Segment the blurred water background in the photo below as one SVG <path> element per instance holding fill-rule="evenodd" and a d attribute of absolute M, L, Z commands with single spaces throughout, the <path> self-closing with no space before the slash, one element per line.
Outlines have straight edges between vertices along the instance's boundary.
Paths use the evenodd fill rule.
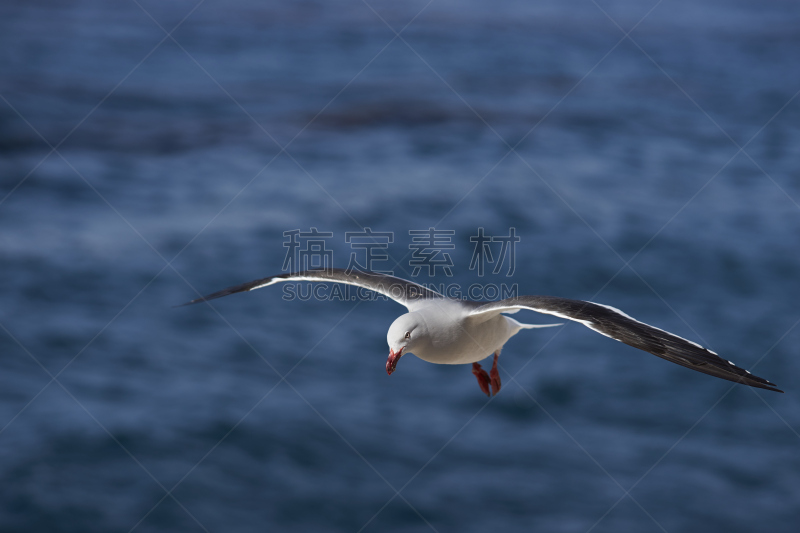
<path fill-rule="evenodd" d="M 794 532 L 800 523 L 800 365 L 798 361 L 800 193 L 799 5 L 795 2 L 715 1 L 408 1 L 177 2 L 72 0 L 0 3 L 0 362 L 0 531 L 313 531 Z M 272 288 L 216 301 L 215 308 L 171 306 L 222 287 L 281 272 L 286 251 L 283 231 L 312 228 L 334 233 L 328 241 L 336 266 L 345 267 L 352 250 L 344 235 L 366 227 L 393 234 L 394 273 L 409 278 L 409 230 L 452 229 L 453 283 L 517 283 L 520 293 L 595 299 L 709 347 L 787 390 L 784 395 L 749 388 L 686 370 L 572 324 L 558 329 L 523 332 L 508 343 L 501 358 L 505 389 L 489 403 L 468 368 L 431 365 L 407 356 L 390 378 L 385 373 L 387 327 L 405 309 L 391 302 L 282 301 L 282 290 Z M 468 268 L 478 227 L 491 236 L 517 231 L 515 272 L 478 276 Z"/>

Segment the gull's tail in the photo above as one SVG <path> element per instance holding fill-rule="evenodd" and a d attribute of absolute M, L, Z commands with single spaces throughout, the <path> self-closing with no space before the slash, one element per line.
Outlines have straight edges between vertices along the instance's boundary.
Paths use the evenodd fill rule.
<path fill-rule="evenodd" d="M 565 325 L 563 323 L 547 324 L 525 324 L 521 323 L 510 317 L 506 316 L 505 318 L 511 322 L 517 329 L 517 331 L 520 329 L 533 329 L 546 328 Z"/>
<path fill-rule="evenodd" d="M 565 324 L 563 323 L 547 324 L 524 324 L 518 323 L 521 329 L 531 329 L 546 328 L 550 327 L 561 326 Z"/>

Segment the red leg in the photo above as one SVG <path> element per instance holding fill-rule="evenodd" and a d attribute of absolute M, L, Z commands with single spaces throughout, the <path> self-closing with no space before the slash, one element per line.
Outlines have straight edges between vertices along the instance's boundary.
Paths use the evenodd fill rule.
<path fill-rule="evenodd" d="M 497 367 L 498 357 L 500 352 L 499 350 L 494 354 L 493 365 L 490 374 L 492 393 L 494 396 L 500 391 L 501 387 L 501 381 L 499 373 Z"/>
<path fill-rule="evenodd" d="M 487 396 L 491 396 L 489 385 L 491 380 L 489 374 L 477 363 L 473 363 L 472 373 L 476 376 L 478 382 L 481 389 Z"/>

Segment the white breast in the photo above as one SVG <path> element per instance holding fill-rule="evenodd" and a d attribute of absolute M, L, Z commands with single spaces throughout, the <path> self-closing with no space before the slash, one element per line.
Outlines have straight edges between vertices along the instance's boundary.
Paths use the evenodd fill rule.
<path fill-rule="evenodd" d="M 421 311 L 427 326 L 430 342 L 413 353 L 425 361 L 441 364 L 466 364 L 480 361 L 502 347 L 508 339 L 520 329 L 517 323 L 502 315 L 498 315 L 488 320 L 479 321 L 467 315 L 461 306 L 439 304 Z"/>

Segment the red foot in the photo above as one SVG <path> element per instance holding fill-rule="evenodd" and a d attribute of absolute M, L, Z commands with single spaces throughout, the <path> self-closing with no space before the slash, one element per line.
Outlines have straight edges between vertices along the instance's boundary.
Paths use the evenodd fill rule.
<path fill-rule="evenodd" d="M 501 379 L 498 371 L 497 366 L 498 357 L 499 353 L 495 353 L 493 361 L 493 365 L 490 374 L 491 382 L 492 394 L 495 395 L 500 391 L 501 387 Z"/>
<path fill-rule="evenodd" d="M 487 396 L 491 396 L 490 391 L 489 385 L 491 380 L 489 374 L 477 363 L 473 363 L 472 373 L 476 376 L 479 385 L 481 389 Z"/>

